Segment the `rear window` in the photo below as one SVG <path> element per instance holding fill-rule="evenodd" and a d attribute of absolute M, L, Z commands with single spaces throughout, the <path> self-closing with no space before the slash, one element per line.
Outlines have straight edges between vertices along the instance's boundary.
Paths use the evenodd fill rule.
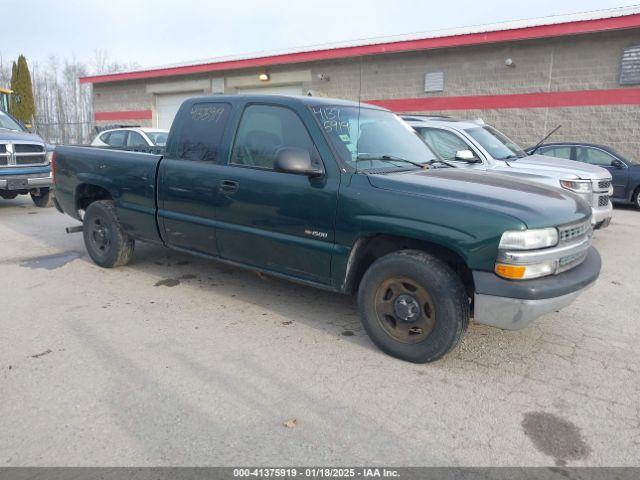
<path fill-rule="evenodd" d="M 123 130 L 120 130 L 111 132 L 108 140 L 106 143 L 113 147 L 121 147 L 125 145 L 126 135 L 127 137 L 127 131 Z"/>
<path fill-rule="evenodd" d="M 168 133 L 164 132 L 146 132 L 146 134 L 155 146 L 165 146 L 167 141 L 168 135 Z"/>
<path fill-rule="evenodd" d="M 183 121 L 176 152 L 177 158 L 185 160 L 217 163 L 220 159 L 219 154 L 220 145 L 231 109 L 231 105 L 227 103 L 202 102 L 193 104 L 187 114 L 183 117 Z"/>

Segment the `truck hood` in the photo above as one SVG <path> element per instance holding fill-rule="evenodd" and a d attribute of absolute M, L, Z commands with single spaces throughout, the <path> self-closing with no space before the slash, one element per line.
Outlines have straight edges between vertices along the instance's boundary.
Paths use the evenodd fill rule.
<path fill-rule="evenodd" d="M 590 180 L 611 178 L 610 174 L 606 169 L 581 162 L 542 155 L 536 154 L 508 162 L 508 165 L 514 169 L 523 173 L 529 173 L 542 176 L 553 177 L 560 179 L 588 179 Z"/>
<path fill-rule="evenodd" d="M 26 141 L 30 141 L 44 143 L 41 137 L 33 133 L 10 130 L 0 128 L 0 141 L 8 141 L 15 142 Z"/>
<path fill-rule="evenodd" d="M 591 209 L 585 202 L 571 192 L 560 188 L 550 187 L 536 183 L 482 171 L 447 168 L 424 171 L 368 175 L 371 185 L 378 188 L 444 200 L 511 216 L 525 223 L 528 228 L 541 228 L 583 221 L 590 217 Z M 424 202 L 425 208 L 428 208 L 428 202 Z"/>

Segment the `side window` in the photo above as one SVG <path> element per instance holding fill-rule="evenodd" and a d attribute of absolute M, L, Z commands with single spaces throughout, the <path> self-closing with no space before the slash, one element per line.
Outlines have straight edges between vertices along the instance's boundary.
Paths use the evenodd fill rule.
<path fill-rule="evenodd" d="M 577 147 L 576 154 L 576 160 L 581 161 L 595 165 L 602 166 L 610 166 L 615 158 L 611 155 L 601 150 L 593 148 L 587 147 Z"/>
<path fill-rule="evenodd" d="M 127 135 L 127 131 L 123 130 L 118 130 L 117 131 L 113 131 L 110 135 L 107 143 L 113 147 L 121 147 L 125 145 L 125 140 Z"/>
<path fill-rule="evenodd" d="M 139 133 L 132 131 L 130 131 L 128 136 L 126 145 L 129 147 L 144 147 L 148 146 L 148 144 L 144 138 Z"/>
<path fill-rule="evenodd" d="M 237 132 L 231 160 L 232 164 L 249 166 L 269 169 L 273 169 L 278 150 L 283 147 L 293 147 L 308 150 L 313 158 L 318 156 L 312 141 L 306 129 L 297 114 L 288 108 L 264 105 L 252 105 L 245 109 Z"/>
<path fill-rule="evenodd" d="M 473 151 L 469 145 L 463 140 L 453 133 L 444 130 L 432 128 L 422 128 L 420 131 L 420 135 L 427 144 L 429 146 L 434 150 L 445 160 L 455 160 L 455 156 L 458 151 L 465 150 L 469 150 Z"/>
<path fill-rule="evenodd" d="M 106 132 L 108 133 L 105 133 L 100 136 L 100 140 L 103 142 L 108 144 L 109 142 L 109 138 L 111 134 L 111 132 Z"/>
<path fill-rule="evenodd" d="M 226 103 L 202 102 L 193 104 L 188 113 L 184 118 L 177 147 L 177 158 L 184 160 L 211 162 L 216 164 L 219 160 L 219 149 L 231 109 L 231 105 Z"/>
<path fill-rule="evenodd" d="M 571 146 L 563 146 L 561 147 L 548 147 L 544 148 L 539 151 L 540 154 L 554 157 L 559 158 L 567 159 L 571 159 Z"/>

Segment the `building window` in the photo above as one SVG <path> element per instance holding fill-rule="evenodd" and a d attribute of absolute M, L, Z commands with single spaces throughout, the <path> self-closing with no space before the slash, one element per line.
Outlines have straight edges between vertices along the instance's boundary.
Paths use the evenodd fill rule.
<path fill-rule="evenodd" d="M 622 85 L 633 85 L 640 84 L 640 45 L 634 45 L 628 47 L 623 50 L 620 67 L 620 76 L 619 83 Z"/>
<path fill-rule="evenodd" d="M 425 74 L 425 80 L 424 91 L 428 93 L 431 92 L 442 92 L 444 89 L 444 74 L 443 70 L 438 72 L 431 72 Z"/>

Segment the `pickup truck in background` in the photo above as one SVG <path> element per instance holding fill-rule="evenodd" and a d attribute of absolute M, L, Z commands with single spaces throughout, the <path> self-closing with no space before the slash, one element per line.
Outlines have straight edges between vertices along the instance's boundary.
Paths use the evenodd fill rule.
<path fill-rule="evenodd" d="M 7 113 L 0 111 L 0 198 L 9 200 L 21 195 L 29 194 L 37 207 L 50 207 L 51 205 L 53 179 L 50 164 L 50 159 L 53 152 L 38 135 L 29 132 L 16 120 Z"/>
<path fill-rule="evenodd" d="M 602 264 L 598 253 L 591 245 L 591 208 L 572 192 L 485 172 L 448 168 L 400 118 L 382 108 L 322 97 L 234 96 L 197 97 L 184 101 L 173 123 L 164 155 L 68 146 L 57 147 L 54 158 L 57 209 L 83 222 L 82 230 L 87 251 L 95 263 L 106 268 L 124 265 L 131 260 L 136 240 L 153 243 L 344 294 L 357 294 L 361 321 L 373 342 L 386 353 L 413 362 L 430 362 L 442 357 L 457 344 L 470 319 L 500 328 L 521 329 L 543 314 L 564 308 L 596 281 Z"/>
<path fill-rule="evenodd" d="M 444 159 L 460 168 L 480 169 L 502 174 L 515 176 L 527 180 L 563 188 L 572 191 L 583 198 L 592 208 L 592 218 L 595 228 L 604 228 L 608 226 L 614 213 L 610 199 L 612 178 L 608 171 L 599 167 L 569 160 L 560 160 L 537 154 L 529 155 L 514 142 L 496 129 L 481 122 L 459 120 L 448 117 L 435 117 L 415 115 L 403 115 L 403 119 L 416 130 L 423 140 Z"/>

